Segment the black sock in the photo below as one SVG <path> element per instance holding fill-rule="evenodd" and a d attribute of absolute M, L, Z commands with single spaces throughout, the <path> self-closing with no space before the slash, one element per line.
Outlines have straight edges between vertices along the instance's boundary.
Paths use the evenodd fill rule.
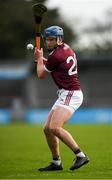
<path fill-rule="evenodd" d="M 54 160 L 57 161 L 55 160 L 60 160 L 60 157 L 58 156 L 53 156 L 53 160 Z"/>
<path fill-rule="evenodd" d="M 74 151 L 75 155 L 76 155 L 81 152 L 80 148 L 78 148 L 78 149 Z"/>

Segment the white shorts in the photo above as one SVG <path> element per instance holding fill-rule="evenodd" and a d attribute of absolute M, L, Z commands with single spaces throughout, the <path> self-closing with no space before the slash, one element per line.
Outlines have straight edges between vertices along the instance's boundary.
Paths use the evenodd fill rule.
<path fill-rule="evenodd" d="M 58 90 L 58 98 L 54 104 L 52 108 L 53 110 L 56 109 L 57 106 L 60 106 L 65 108 L 69 110 L 73 113 L 80 107 L 83 101 L 83 94 L 81 90 L 75 90 L 73 91 L 72 89 L 72 91 L 61 89 L 62 90 Z"/>

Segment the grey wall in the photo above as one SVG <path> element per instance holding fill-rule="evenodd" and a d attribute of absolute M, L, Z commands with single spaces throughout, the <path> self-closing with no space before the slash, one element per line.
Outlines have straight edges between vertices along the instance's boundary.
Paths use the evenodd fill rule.
<path fill-rule="evenodd" d="M 81 65 L 81 69 L 79 74 L 80 76 L 80 82 L 81 80 L 82 87 L 84 94 L 84 106 L 100 107 L 112 107 L 112 64 L 111 64 L 107 62 L 103 63 L 104 62 L 100 62 L 100 63 Z"/>

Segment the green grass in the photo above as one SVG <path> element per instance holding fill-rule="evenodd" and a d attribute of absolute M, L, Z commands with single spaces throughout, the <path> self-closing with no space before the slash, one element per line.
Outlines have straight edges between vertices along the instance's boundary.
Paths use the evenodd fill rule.
<path fill-rule="evenodd" d="M 47 146 L 42 130 L 42 126 L 36 125 L 30 125 L 22 124 L 18 125 L 14 125 L 0 126 L 0 179 L 111 179 L 112 177 L 112 125 L 66 125 L 65 128 L 69 130 L 75 138 L 78 143 L 81 147 L 88 155 L 90 158 L 90 163 L 77 170 L 73 172 L 69 171 L 69 168 L 73 162 L 74 155 L 62 142 L 60 145 L 62 159 L 64 170 L 60 172 L 40 172 L 35 169 L 46 165 L 51 161 L 51 157 L 50 152 Z"/>

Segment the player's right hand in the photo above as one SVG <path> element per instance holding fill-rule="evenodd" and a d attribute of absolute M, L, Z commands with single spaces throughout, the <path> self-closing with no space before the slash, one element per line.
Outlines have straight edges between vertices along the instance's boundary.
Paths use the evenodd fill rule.
<path fill-rule="evenodd" d="M 35 47 L 34 55 L 35 59 L 35 62 L 39 62 L 38 61 L 41 57 L 43 59 L 44 58 L 43 55 L 43 49 L 41 48 L 42 49 L 37 49 L 37 47 Z"/>

